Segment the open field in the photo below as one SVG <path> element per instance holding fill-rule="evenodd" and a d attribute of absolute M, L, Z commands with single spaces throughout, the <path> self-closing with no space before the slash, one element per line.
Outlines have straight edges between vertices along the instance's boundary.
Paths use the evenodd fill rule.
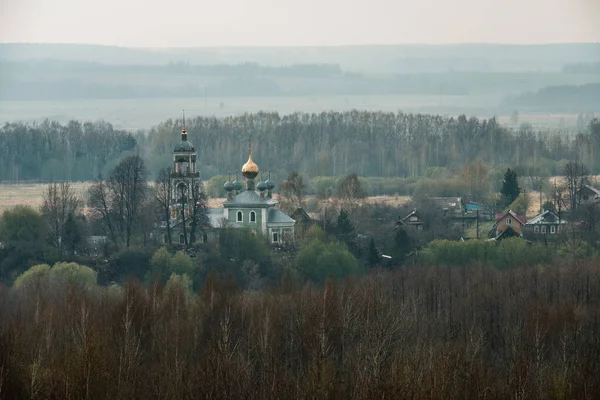
<path fill-rule="evenodd" d="M 0 213 L 17 205 L 26 205 L 35 208 L 42 206 L 44 192 L 47 190 L 47 184 L 36 183 L 34 184 L 0 184 Z M 371 204 L 382 204 L 399 207 L 410 201 L 410 196 L 371 196 L 366 201 Z M 92 182 L 78 182 L 70 184 L 82 198 L 86 199 L 86 193 Z M 210 198 L 208 206 L 212 208 L 220 208 L 225 200 L 225 198 Z M 314 200 L 316 196 L 307 196 L 307 202 Z M 320 202 L 329 202 L 329 200 L 317 200 Z"/>
<path fill-rule="evenodd" d="M 415 95 L 351 95 L 344 96 L 249 97 L 203 98 L 123 99 L 56 101 L 0 101 L 0 124 L 17 121 L 42 121 L 46 118 L 64 123 L 70 120 L 106 120 L 121 129 L 148 129 L 169 118 L 180 118 L 182 108 L 186 110 L 191 118 L 197 115 L 223 117 L 261 111 L 277 111 L 282 115 L 297 111 L 310 112 L 319 112 L 333 110 L 343 111 L 353 109 L 392 112 L 400 111 L 430 113 L 444 115 L 458 115 L 462 113 L 470 116 L 489 117 L 496 115 L 501 123 L 510 125 L 510 110 L 499 111 L 497 105 L 501 99 L 497 96 Z M 577 118 L 575 114 L 539 114 L 520 114 L 518 123 L 529 122 L 535 127 L 546 128 L 557 128 L 563 124 L 567 127 L 575 126 Z"/>
<path fill-rule="evenodd" d="M 17 205 L 27 205 L 36 208 L 41 206 L 44 193 L 47 189 L 47 184 L 37 183 L 26 183 L 24 184 L 0 184 L 0 213 Z M 367 203 L 372 204 L 381 204 L 396 207 L 400 207 L 406 204 L 410 201 L 410 196 L 393 196 L 372 196 L 367 198 Z M 530 204 L 527 216 L 537 215 L 539 207 L 539 192 L 535 191 L 528 191 L 530 198 Z M 86 193 L 92 182 L 76 182 L 70 184 L 82 198 L 86 199 Z M 208 206 L 212 208 L 219 208 L 225 200 L 224 198 L 210 198 Z M 306 196 L 306 201 L 308 204 L 316 202 L 321 203 L 331 203 L 332 199 L 317 199 L 316 196 Z M 564 178 L 559 176 L 549 178 L 550 183 L 564 184 Z M 591 178 L 593 183 L 600 182 L 600 175 L 596 175 Z M 544 202 L 550 199 L 546 193 L 543 198 Z"/>

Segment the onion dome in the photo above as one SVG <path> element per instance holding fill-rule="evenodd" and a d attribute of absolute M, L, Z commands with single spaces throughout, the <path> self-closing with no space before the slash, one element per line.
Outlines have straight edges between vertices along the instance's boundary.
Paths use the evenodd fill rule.
<path fill-rule="evenodd" d="M 268 190 L 272 190 L 275 186 L 275 183 L 269 179 L 265 182 L 265 184 Z"/>
<path fill-rule="evenodd" d="M 257 185 L 257 189 L 261 192 L 266 190 L 267 188 L 266 182 L 264 181 L 260 181 Z"/>
<path fill-rule="evenodd" d="M 230 180 L 226 181 L 224 185 L 224 189 L 228 192 L 234 190 L 234 185 Z"/>
<path fill-rule="evenodd" d="M 253 179 L 258 175 L 259 171 L 258 165 L 253 161 L 251 156 L 250 154 L 248 160 L 242 167 L 242 175 L 248 179 Z"/>
<path fill-rule="evenodd" d="M 242 183 L 236 179 L 232 182 L 233 188 L 233 190 L 240 191 L 242 188 Z"/>
<path fill-rule="evenodd" d="M 181 141 L 174 146 L 174 151 L 177 152 L 193 152 L 196 150 L 195 149 L 193 145 L 187 138 L 187 131 L 183 127 L 181 134 Z"/>

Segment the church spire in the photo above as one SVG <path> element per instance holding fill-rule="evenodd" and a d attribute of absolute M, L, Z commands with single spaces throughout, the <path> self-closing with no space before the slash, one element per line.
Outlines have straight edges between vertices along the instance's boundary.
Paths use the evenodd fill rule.
<path fill-rule="evenodd" d="M 182 127 L 181 136 L 181 140 L 183 141 L 187 141 L 187 132 L 185 126 L 185 110 L 181 110 L 183 111 Z"/>

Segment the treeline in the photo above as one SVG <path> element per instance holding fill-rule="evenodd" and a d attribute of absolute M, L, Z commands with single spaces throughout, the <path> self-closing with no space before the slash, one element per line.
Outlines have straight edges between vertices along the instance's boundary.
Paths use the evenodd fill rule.
<path fill-rule="evenodd" d="M 546 87 L 534 92 L 529 92 L 507 98 L 504 102 L 506 106 L 515 107 L 530 110 L 553 112 L 577 112 L 580 110 L 594 111 L 600 109 L 600 83 L 591 83 L 582 85 L 570 85 L 552 86 Z"/>
<path fill-rule="evenodd" d="M 390 60 L 391 72 L 371 72 L 367 69 L 342 68 L 339 62 L 307 63 L 275 66 L 253 62 L 222 64 L 201 64 L 184 61 L 159 64 L 106 64 L 94 62 L 79 62 L 60 60 L 0 61 L 0 98 L 7 100 L 40 100 L 63 99 L 190 97 L 268 96 L 343 95 L 387 95 L 418 94 L 434 96 L 431 103 L 451 105 L 443 96 L 468 96 L 472 94 L 499 97 L 552 85 L 574 85 L 587 83 L 594 79 L 583 74 L 547 72 L 507 72 L 497 71 L 477 72 L 478 64 L 488 64 L 489 60 L 433 58 Z M 471 102 L 474 107 L 481 107 L 480 99 L 474 97 Z M 416 68 L 421 64 L 430 64 L 434 68 Z"/>
<path fill-rule="evenodd" d="M 7 73 L 21 73 L 25 74 L 77 72 L 117 73 L 160 73 L 191 74 L 205 76 L 252 76 L 256 75 L 265 76 L 315 77 L 325 78 L 340 75 L 344 72 L 338 64 L 296 64 L 280 66 L 268 66 L 253 62 L 233 64 L 192 64 L 182 61 L 169 63 L 165 65 L 141 64 L 107 64 L 95 62 L 81 62 L 49 59 L 49 60 L 24 62 L 20 61 L 0 61 L 0 68 Z"/>
<path fill-rule="evenodd" d="M 546 132 L 535 131 L 527 124 L 514 131 L 501 125 L 494 119 L 467 118 L 464 114 L 457 118 L 432 115 L 359 111 L 325 112 L 318 114 L 297 113 L 281 116 L 276 113 L 259 113 L 223 118 L 198 117 L 185 122 L 189 137 L 196 147 L 202 164 L 201 175 L 208 177 L 238 169 L 246 157 L 248 141 L 252 137 L 254 158 L 263 169 L 270 168 L 289 172 L 295 170 L 311 177 L 327 175 L 334 176 L 355 173 L 361 176 L 410 177 L 424 176 L 430 171 L 444 167 L 458 171 L 466 161 L 480 158 L 490 167 L 526 166 L 531 174 L 542 170 L 551 175 L 560 174 L 566 160 L 581 160 L 591 169 L 600 167 L 600 123 L 596 118 L 583 133 L 572 136 L 560 131 Z M 167 120 L 149 132 L 145 154 L 152 170 L 169 161 L 170 148 L 179 135 L 181 120 Z"/>
<path fill-rule="evenodd" d="M 568 64 L 563 67 L 562 70 L 563 73 L 582 74 L 600 74 L 600 62 L 591 62 L 589 63 L 580 63 Z"/>
<path fill-rule="evenodd" d="M 369 276 L 340 283 L 328 282 L 321 288 L 300 284 L 289 276 L 265 292 L 240 291 L 231 280 L 210 276 L 199 293 L 193 293 L 184 279 L 175 276 L 165 285 L 156 283 L 147 287 L 134 283 L 101 287 L 94 285 L 94 273 L 72 263 L 41 267 L 12 288 L 0 286 L 0 398 L 13 399 L 42 397 L 49 399 L 114 398 L 234 398 L 238 399 L 323 398 L 369 399 L 374 398 L 421 399 L 594 398 L 600 389 L 600 287 L 597 261 L 577 264 L 500 270 L 483 267 L 427 267 L 375 272 Z"/>
<path fill-rule="evenodd" d="M 252 139 L 253 154 L 264 172 L 270 169 L 282 179 L 294 170 L 310 177 L 323 176 L 338 176 L 355 173 L 361 176 L 410 178 L 435 175 L 442 168 L 458 172 L 466 161 L 480 159 L 493 170 L 502 169 L 507 165 L 520 168 L 525 174 L 560 175 L 567 160 L 581 160 L 592 172 L 600 169 L 600 120 L 592 119 L 586 129 L 574 136 L 562 131 L 539 132 L 524 124 L 517 131 L 504 127 L 494 119 L 467 118 L 464 114 L 457 118 L 432 115 L 359 111 L 346 112 L 325 112 L 318 114 L 297 113 L 286 115 L 262 112 L 225 118 L 197 117 L 186 121 L 188 136 L 198 151 L 200 172 L 205 179 L 239 169 L 247 156 L 248 139 Z M 181 120 L 167 120 L 146 133 L 133 134 L 117 130 L 106 122 L 82 123 L 73 121 L 65 125 L 47 121 L 41 124 L 6 124 L 0 128 L 0 180 L 92 180 L 113 166 L 127 153 L 136 149 L 145 158 L 151 176 L 172 162 L 171 156 L 173 145 L 180 140 Z"/>
<path fill-rule="evenodd" d="M 65 125 L 46 120 L 42 123 L 30 125 L 18 123 L 6 124 L 0 128 L 0 180 L 14 181 L 23 180 L 43 180 L 47 181 L 64 180 L 90 180 L 105 172 L 127 153 L 135 149 L 137 141 L 131 133 L 115 129 L 111 124 L 104 122 L 84 122 L 72 121 Z"/>

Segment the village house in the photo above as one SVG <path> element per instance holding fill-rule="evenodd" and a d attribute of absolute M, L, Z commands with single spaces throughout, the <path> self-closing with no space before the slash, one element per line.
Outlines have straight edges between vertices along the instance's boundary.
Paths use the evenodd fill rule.
<path fill-rule="evenodd" d="M 419 215 L 416 209 L 409 214 L 405 217 L 403 218 L 399 221 L 401 226 L 407 226 L 420 231 L 424 229 L 426 223 L 423 218 Z"/>
<path fill-rule="evenodd" d="M 463 215 L 465 207 L 464 209 L 463 201 L 461 197 L 430 197 L 429 199 L 432 203 L 435 208 L 444 212 L 445 215 L 448 216 Z"/>
<path fill-rule="evenodd" d="M 517 215 L 516 213 L 510 210 L 504 214 L 497 214 L 495 223 L 490 232 L 489 237 L 497 240 L 513 236 L 522 236 L 524 227 L 526 223 L 526 217 Z"/>
<path fill-rule="evenodd" d="M 578 191 L 578 198 L 580 203 L 578 204 L 583 205 L 596 204 L 600 204 L 600 190 L 590 185 L 585 185 L 582 189 Z"/>
<path fill-rule="evenodd" d="M 566 229 L 567 222 L 561 219 L 554 213 L 546 209 L 545 211 L 529 220 L 525 225 L 523 231 L 525 237 L 531 240 L 552 238 L 557 236 L 558 234 Z"/>

